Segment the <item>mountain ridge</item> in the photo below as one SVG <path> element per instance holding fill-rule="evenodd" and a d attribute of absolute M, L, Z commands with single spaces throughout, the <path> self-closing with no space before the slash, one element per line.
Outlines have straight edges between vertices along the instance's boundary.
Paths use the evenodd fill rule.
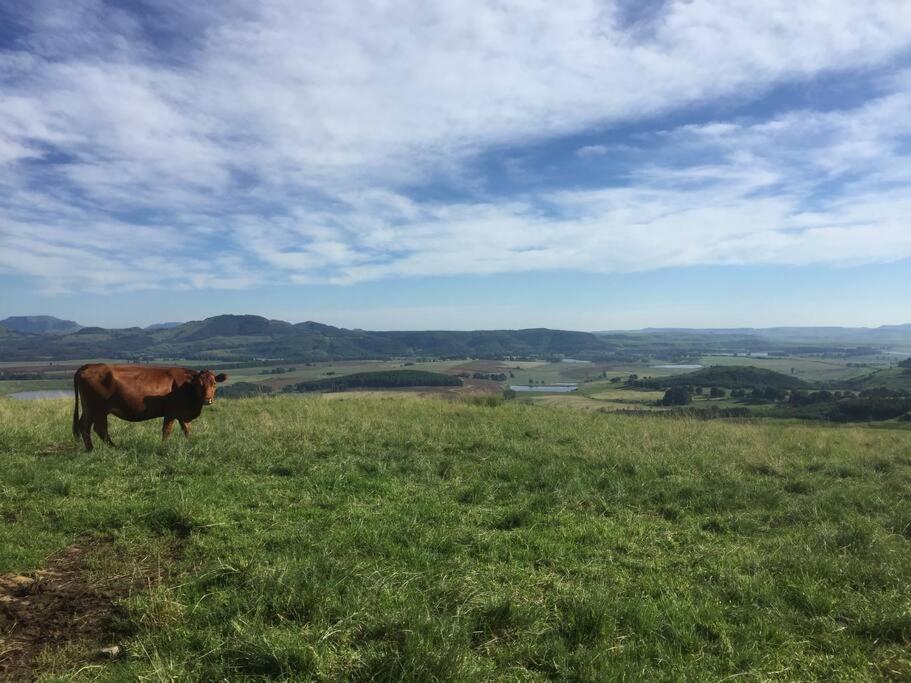
<path fill-rule="evenodd" d="M 44 315 L 31 315 L 29 316 L 10 316 L 0 321 L 0 327 L 12 332 L 32 334 L 65 334 L 79 330 L 82 326 L 74 321 L 61 319 L 54 316 Z"/>
<path fill-rule="evenodd" d="M 911 325 L 891 326 L 883 334 L 857 328 L 837 328 L 851 334 L 827 332 L 833 328 L 771 328 L 763 334 L 736 329 L 704 330 L 689 328 L 597 333 L 546 328 L 471 330 L 370 331 L 337 327 L 312 321 L 295 323 L 249 314 L 223 314 L 170 326 L 112 328 L 80 327 L 70 332 L 50 334 L 8 330 L 0 335 L 0 360 L 61 360 L 98 357 L 132 359 L 200 359 L 220 361 L 286 360 L 305 361 L 380 359 L 394 357 L 478 357 L 483 358 L 566 357 L 590 360 L 611 357 L 678 357 L 696 353 L 731 352 L 746 353 L 781 352 L 811 353 L 838 349 L 854 353 L 891 344 L 911 348 Z"/>

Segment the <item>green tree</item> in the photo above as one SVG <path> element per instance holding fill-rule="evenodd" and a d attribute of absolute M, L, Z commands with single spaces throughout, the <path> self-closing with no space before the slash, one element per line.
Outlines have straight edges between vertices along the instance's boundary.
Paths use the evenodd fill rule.
<path fill-rule="evenodd" d="M 687 388 L 680 386 L 676 387 L 673 387 L 667 390 L 660 403 L 664 406 L 672 406 L 687 405 L 691 403 L 692 398 Z"/>

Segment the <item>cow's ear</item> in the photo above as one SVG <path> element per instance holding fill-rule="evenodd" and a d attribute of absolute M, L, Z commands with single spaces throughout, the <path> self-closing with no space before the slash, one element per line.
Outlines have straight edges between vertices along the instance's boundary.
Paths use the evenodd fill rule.
<path fill-rule="evenodd" d="M 221 373 L 215 376 L 215 382 L 220 383 L 225 382 L 228 376 L 224 373 Z"/>

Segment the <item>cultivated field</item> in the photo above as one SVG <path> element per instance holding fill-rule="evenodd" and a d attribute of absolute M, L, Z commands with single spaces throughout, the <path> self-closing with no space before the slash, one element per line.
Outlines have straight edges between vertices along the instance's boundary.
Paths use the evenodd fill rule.
<path fill-rule="evenodd" d="M 77 451 L 69 433 L 72 405 L 66 400 L 20 403 L 0 398 L 0 618 L 0 671 L 15 679 L 38 675 L 80 680 L 203 680 L 271 677 L 358 680 L 874 680 L 911 678 L 911 432 L 890 429 L 687 421 L 441 399 L 359 397 L 341 401 L 283 396 L 218 402 L 196 422 L 192 441 L 159 442 L 160 423 L 111 423 L 117 449 L 99 446 L 91 457 Z M 97 657 L 98 648 L 116 644 L 126 653 L 110 662 Z"/>

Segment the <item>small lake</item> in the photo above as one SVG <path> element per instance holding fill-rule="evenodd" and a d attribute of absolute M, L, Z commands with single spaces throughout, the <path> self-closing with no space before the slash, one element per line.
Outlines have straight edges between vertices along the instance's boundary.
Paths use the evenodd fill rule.
<path fill-rule="evenodd" d="M 587 360 L 583 360 L 568 358 L 563 358 L 562 361 L 564 363 L 571 363 L 582 364 L 591 363 L 591 361 Z"/>
<path fill-rule="evenodd" d="M 517 392 L 536 392 L 559 393 L 571 392 L 577 389 L 577 385 L 562 384 L 564 385 L 513 385 L 509 388 Z"/>
<path fill-rule="evenodd" d="M 56 399 L 71 396 L 72 392 L 65 390 L 35 390 L 31 391 L 25 391 L 8 394 L 7 397 L 17 400 L 27 400 Z"/>
<path fill-rule="evenodd" d="M 665 364 L 661 365 L 654 365 L 650 367 L 656 368 L 663 369 L 700 369 L 704 367 L 703 365 L 699 364 Z"/>

